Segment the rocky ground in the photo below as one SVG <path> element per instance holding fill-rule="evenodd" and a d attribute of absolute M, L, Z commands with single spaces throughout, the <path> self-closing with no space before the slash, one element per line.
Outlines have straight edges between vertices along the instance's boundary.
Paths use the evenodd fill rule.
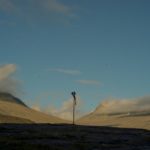
<path fill-rule="evenodd" d="M 3 150 L 150 150 L 150 130 L 137 129 L 117 128 L 107 127 L 85 126 L 77 126 L 67 125 L 61 124 L 63 125 L 40 124 L 0 124 L 0 149 Z"/>

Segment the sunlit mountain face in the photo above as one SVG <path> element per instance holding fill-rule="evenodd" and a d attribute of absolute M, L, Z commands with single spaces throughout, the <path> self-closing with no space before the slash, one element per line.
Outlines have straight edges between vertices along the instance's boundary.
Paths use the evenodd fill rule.
<path fill-rule="evenodd" d="M 17 98 L 11 94 L 2 92 L 0 92 L 0 123 L 34 123 L 68 123 L 68 122 L 64 120 L 59 118 L 52 115 L 48 115 L 39 111 L 34 110 L 29 107 L 23 102 L 18 98 Z"/>

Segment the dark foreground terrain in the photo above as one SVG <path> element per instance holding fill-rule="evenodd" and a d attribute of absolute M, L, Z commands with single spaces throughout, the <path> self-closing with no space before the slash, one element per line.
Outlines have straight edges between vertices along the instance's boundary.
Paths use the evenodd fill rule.
<path fill-rule="evenodd" d="M 61 125 L 39 124 L 0 124 L 0 150 L 150 150 L 150 131 L 146 130 L 134 129 L 127 129 L 119 128 L 103 127 L 83 126 Z"/>

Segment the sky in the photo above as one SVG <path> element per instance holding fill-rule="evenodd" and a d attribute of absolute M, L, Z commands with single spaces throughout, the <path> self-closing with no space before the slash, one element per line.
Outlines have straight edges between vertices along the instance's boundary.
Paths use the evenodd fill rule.
<path fill-rule="evenodd" d="M 87 113 L 94 109 L 100 102 L 109 97 L 120 99 L 130 99 L 149 95 L 150 91 L 150 71 L 149 67 L 150 61 L 150 46 L 149 42 L 150 36 L 150 0 L 74 0 L 76 1 L 65 0 L 0 0 L 0 63 L 1 67 L 16 68 L 11 71 L 11 78 L 15 78 L 15 80 L 21 84 L 18 88 L 21 94 L 18 94 L 28 106 L 37 105 L 43 108 L 49 106 L 61 107 L 65 102 L 71 98 L 71 92 L 75 90 L 84 104 L 84 109 Z"/>

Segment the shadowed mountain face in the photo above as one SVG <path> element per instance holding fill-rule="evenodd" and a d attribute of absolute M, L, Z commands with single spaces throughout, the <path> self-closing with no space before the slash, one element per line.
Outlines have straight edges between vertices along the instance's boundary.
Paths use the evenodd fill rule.
<path fill-rule="evenodd" d="M 0 92 L 0 101 L 10 102 L 22 105 L 23 106 L 27 107 L 27 105 L 23 103 L 20 99 L 13 96 L 12 94 L 8 93 Z"/>

